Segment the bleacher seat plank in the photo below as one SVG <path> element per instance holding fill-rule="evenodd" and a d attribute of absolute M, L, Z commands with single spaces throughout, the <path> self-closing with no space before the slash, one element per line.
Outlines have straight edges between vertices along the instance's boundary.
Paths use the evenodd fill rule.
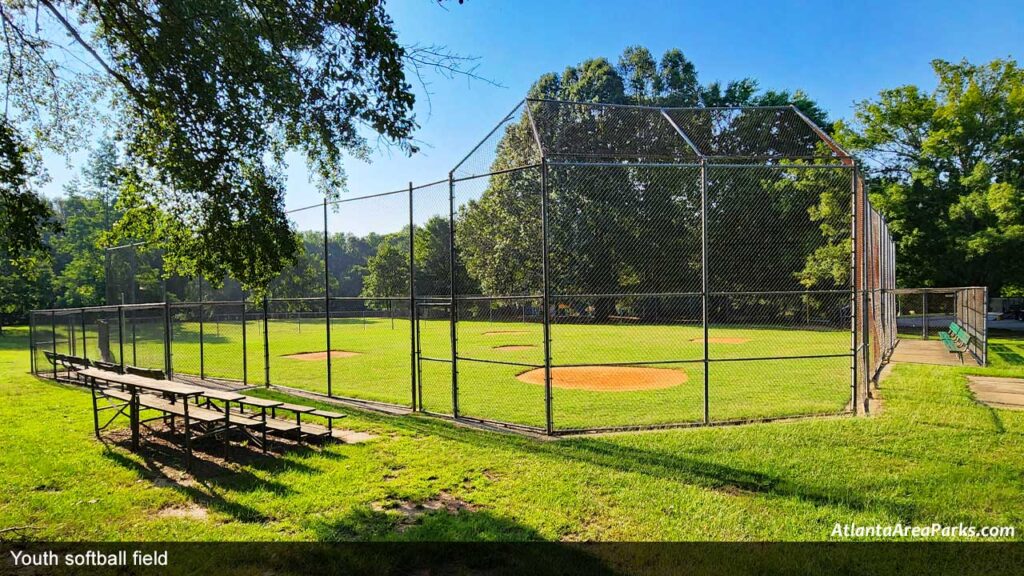
<path fill-rule="evenodd" d="M 309 412 L 310 415 L 315 416 L 331 419 L 337 419 L 346 417 L 346 415 L 344 414 L 318 409 Z"/>

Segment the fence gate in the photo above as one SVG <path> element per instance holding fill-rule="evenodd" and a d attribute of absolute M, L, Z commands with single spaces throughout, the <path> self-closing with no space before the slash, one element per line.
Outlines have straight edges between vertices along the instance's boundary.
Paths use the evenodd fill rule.
<path fill-rule="evenodd" d="M 416 302 L 416 367 L 418 408 L 423 411 L 432 413 L 450 415 L 454 414 L 453 374 L 454 364 L 452 360 L 453 334 L 451 320 L 451 304 L 447 302 Z"/>

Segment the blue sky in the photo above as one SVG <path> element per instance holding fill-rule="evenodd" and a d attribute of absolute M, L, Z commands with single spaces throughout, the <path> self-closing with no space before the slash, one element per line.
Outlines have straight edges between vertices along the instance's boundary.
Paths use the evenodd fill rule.
<path fill-rule="evenodd" d="M 503 88 L 464 79 L 430 78 L 430 106 L 417 84 L 420 129 L 416 135 L 424 150 L 411 159 L 396 151 L 376 153 L 371 164 L 352 159 L 345 166 L 349 176 L 349 194 L 362 195 L 405 187 L 409 181 L 424 182 L 444 178 L 455 163 L 515 105 L 538 75 L 599 55 L 615 61 L 624 47 L 635 44 L 647 46 L 657 57 L 668 48 L 679 47 L 696 65 L 702 82 L 753 77 L 765 88 L 805 90 L 825 108 L 833 119 L 851 117 L 853 102 L 874 96 L 881 89 L 912 83 L 930 89 L 935 85 L 929 62 L 935 58 L 981 62 L 1000 57 L 1024 58 L 1024 8 L 1017 2 L 738 2 L 624 1 L 507 1 L 467 0 L 464 6 L 450 0 L 441 7 L 431 0 L 392 0 L 388 5 L 403 43 L 443 44 L 455 52 L 479 57 L 479 73 L 502 84 Z M 321 198 L 307 179 L 301 160 L 296 157 L 289 168 L 288 207 L 293 208 L 315 203 Z M 51 155 L 44 158 L 53 180 L 45 191 L 50 195 L 58 194 L 67 180 L 76 173 L 84 155 L 78 153 L 69 160 Z M 356 233 L 390 225 L 373 217 L 354 219 L 332 213 L 331 227 L 350 227 Z M 300 228 L 317 227 L 321 214 L 306 213 L 295 218 Z"/>

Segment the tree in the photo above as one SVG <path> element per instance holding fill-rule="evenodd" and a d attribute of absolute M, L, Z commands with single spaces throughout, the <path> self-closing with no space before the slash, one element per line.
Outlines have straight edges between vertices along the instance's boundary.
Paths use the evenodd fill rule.
<path fill-rule="evenodd" d="M 115 208 L 118 187 L 119 161 L 117 149 L 112 141 L 104 140 L 90 154 L 87 164 L 82 171 L 83 180 L 73 180 L 65 186 L 65 196 L 54 201 L 54 209 L 63 232 L 51 236 L 49 242 L 54 255 L 54 290 L 57 304 L 61 306 L 93 306 L 107 303 L 107 256 L 103 242 L 112 224 L 119 216 Z"/>
<path fill-rule="evenodd" d="M 289 2 L 280 0 L 99 0 L 30 0 L 0 4 L 0 27 L 7 50 L 0 50 L 0 72 L 7 84 L 8 122 L 29 124 L 40 142 L 61 150 L 73 146 L 98 111 L 110 110 L 106 117 L 123 137 L 125 158 L 119 203 L 126 216 L 113 228 L 116 241 L 146 239 L 154 249 L 163 249 L 168 273 L 215 278 L 232 276 L 253 290 L 261 290 L 291 261 L 299 246 L 284 213 L 284 155 L 291 150 L 301 152 L 324 193 L 335 194 L 344 186 L 343 155 L 367 156 L 366 133 L 374 133 L 406 152 L 413 152 L 414 98 L 402 66 L 433 67 L 445 73 L 473 73 L 462 68 L 466 59 L 434 46 L 401 46 L 382 2 Z M 4 129 L 9 144 L 12 130 Z"/>
<path fill-rule="evenodd" d="M 655 319 L 671 312 L 690 318 L 694 312 L 682 310 L 681 300 L 655 296 L 623 297 L 614 295 L 633 292 L 639 287 L 651 294 L 700 290 L 700 189 L 697 169 L 664 169 L 641 165 L 645 161 L 692 159 L 692 151 L 659 113 L 640 110 L 600 112 L 594 108 L 533 102 L 530 110 L 548 154 L 605 161 L 606 166 L 549 165 L 547 173 L 550 292 L 556 295 L 574 294 L 607 295 L 566 298 L 574 309 L 588 308 L 602 321 L 622 307 Z M 826 231 L 810 220 L 821 189 L 790 187 L 766 171 L 719 171 L 712 173 L 710 232 L 719 262 L 732 262 L 732 267 L 718 266 L 710 270 L 718 290 L 765 290 L 765 284 L 756 284 L 760 273 L 772 274 L 772 290 L 800 289 L 798 275 Z M 485 295 L 537 294 L 541 291 L 540 170 L 528 166 L 537 162 L 530 118 L 524 115 L 520 121 L 508 124 L 497 147 L 491 171 L 508 171 L 491 176 L 483 195 L 460 209 L 456 230 L 458 250 L 471 277 L 479 282 Z M 601 57 L 566 69 L 560 76 L 545 74 L 532 87 L 529 96 L 538 99 L 660 106 L 795 105 L 820 124 L 827 120 L 822 110 L 802 92 L 761 91 L 753 79 L 700 85 L 694 65 L 678 50 L 668 50 L 658 63 L 644 47 L 629 47 L 615 66 Z M 683 128 L 728 144 L 728 152 L 737 156 L 763 153 L 747 134 L 811 132 L 793 114 L 751 114 L 712 127 L 708 121 Z M 784 236 L 787 224 L 802 231 L 758 251 L 738 242 L 735 230 L 772 230 Z M 812 132 L 802 145 L 812 146 L 820 140 Z"/>
<path fill-rule="evenodd" d="M 35 151 L 25 141 L 23 135 L 11 124 L 4 119 L 0 124 L 0 258 L 15 266 L 30 267 L 35 264 L 34 260 L 45 255 L 43 251 L 43 232 L 53 222 L 53 214 L 48 202 L 39 195 L 35 189 L 43 174 Z"/>
<path fill-rule="evenodd" d="M 932 93 L 911 85 L 881 91 L 878 98 L 857 103 L 854 124 L 837 123 L 837 138 L 869 162 L 863 163 L 872 204 L 887 218 L 897 249 L 897 280 L 903 286 L 986 285 L 992 292 L 1024 286 L 1024 265 L 1018 256 L 1024 247 L 1024 80 L 1024 71 L 1012 60 L 997 60 L 981 65 L 936 60 L 931 63 L 939 84 Z"/>
<path fill-rule="evenodd" d="M 367 263 L 361 296 L 369 298 L 385 298 L 389 297 L 407 295 L 409 288 L 409 262 L 408 251 L 398 247 L 393 242 L 385 241 L 380 244 L 377 252 Z M 384 307 L 388 304 L 384 302 Z"/>

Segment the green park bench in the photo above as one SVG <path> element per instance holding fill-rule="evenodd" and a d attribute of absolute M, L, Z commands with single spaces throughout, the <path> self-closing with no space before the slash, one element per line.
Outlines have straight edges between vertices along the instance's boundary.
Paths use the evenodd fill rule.
<path fill-rule="evenodd" d="M 957 354 L 962 364 L 963 362 L 963 354 L 967 351 L 972 340 L 972 336 L 954 321 L 950 323 L 948 332 L 939 332 L 940 339 L 948 352 Z"/>

